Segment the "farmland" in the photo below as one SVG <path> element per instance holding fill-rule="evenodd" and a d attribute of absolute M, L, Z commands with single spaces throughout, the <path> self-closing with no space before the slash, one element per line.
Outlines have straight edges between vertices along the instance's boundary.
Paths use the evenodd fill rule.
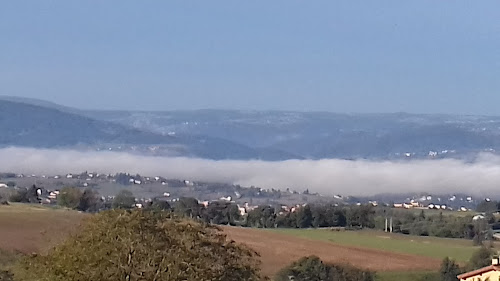
<path fill-rule="evenodd" d="M 334 243 L 339 245 L 360 247 L 388 251 L 398 253 L 416 255 L 426 257 L 441 259 L 448 256 L 461 262 L 466 262 L 477 248 L 472 246 L 472 242 L 464 239 L 453 239 L 432 237 L 414 236 L 399 234 L 392 234 L 374 230 L 352 231 L 333 231 L 325 229 L 272 229 L 271 232 L 302 238 Z"/>
<path fill-rule="evenodd" d="M 378 280 L 385 281 L 410 279 L 415 280 L 428 275 L 434 275 L 439 266 L 442 257 L 448 255 L 462 262 L 466 261 L 475 249 L 467 240 L 407 236 L 392 234 L 376 231 L 337 232 L 321 229 L 277 229 L 267 230 L 224 226 L 222 229 L 229 237 L 237 242 L 246 244 L 259 253 L 262 264 L 262 271 L 265 275 L 272 276 L 280 269 L 303 256 L 310 255 L 316 255 L 328 262 L 343 263 L 350 263 L 363 268 L 378 271 Z M 61 241 L 74 231 L 76 227 L 86 215 L 75 211 L 57 208 L 42 207 L 38 205 L 20 204 L 12 204 L 8 206 L 0 206 L 0 251 L 19 251 L 24 253 L 39 252 L 44 252 Z"/>
<path fill-rule="evenodd" d="M 75 229 L 85 215 L 74 211 L 44 207 L 39 205 L 19 204 L 13 204 L 6 206 L 0 206 L 0 249 L 11 251 L 17 251 L 25 253 L 36 252 L 43 252 L 60 242 Z"/>
<path fill-rule="evenodd" d="M 225 227 L 223 228 L 229 238 L 238 242 L 246 244 L 255 250 L 260 253 L 261 257 L 263 273 L 272 276 L 281 268 L 303 256 L 310 255 L 316 255 L 326 262 L 341 263 L 350 263 L 365 269 L 384 272 L 421 271 L 436 271 L 439 267 L 440 263 L 440 259 L 426 256 L 421 256 L 408 253 L 398 253 L 387 250 L 364 247 L 361 245 L 344 245 L 325 240 L 306 238 L 283 233 L 280 231 L 274 231 L 233 227 Z M 320 230 L 309 230 L 310 233 L 316 232 Z"/>

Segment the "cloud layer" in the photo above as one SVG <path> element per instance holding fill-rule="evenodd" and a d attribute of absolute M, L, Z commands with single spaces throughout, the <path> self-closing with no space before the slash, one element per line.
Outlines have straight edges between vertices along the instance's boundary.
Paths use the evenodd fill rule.
<path fill-rule="evenodd" d="M 488 154 L 480 154 L 472 164 L 453 159 L 439 160 L 419 160 L 399 162 L 385 161 L 380 162 L 361 160 L 354 161 L 335 159 L 313 160 L 291 160 L 278 162 L 254 161 L 236 161 L 230 160 L 216 161 L 203 159 L 151 157 L 114 152 L 83 152 L 68 150 L 54 150 L 19 148 L 0 149 L 0 170 L 20 173 L 51 174 L 63 174 L 71 172 L 92 171 L 108 173 L 125 172 L 154 176 L 159 175 L 172 178 L 235 183 L 245 186 L 252 185 L 267 188 L 290 188 L 298 190 L 307 189 L 327 195 L 337 194 L 348 195 L 370 195 L 389 192 L 396 193 L 421 191 L 439 193 L 463 192 L 481 195 L 500 195 L 500 157 Z"/>

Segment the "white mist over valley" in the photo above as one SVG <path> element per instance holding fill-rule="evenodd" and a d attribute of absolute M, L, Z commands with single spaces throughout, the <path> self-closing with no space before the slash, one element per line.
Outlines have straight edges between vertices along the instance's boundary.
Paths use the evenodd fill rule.
<path fill-rule="evenodd" d="M 429 160 L 391 161 L 348 160 L 333 159 L 311 160 L 262 161 L 256 160 L 213 160 L 178 157 L 164 157 L 142 156 L 118 152 L 84 152 L 73 150 L 58 150 L 11 147 L 0 149 L 1 164 L 0 170 L 31 174 L 63 174 L 72 172 L 91 171 L 106 173 L 115 173 L 122 172 L 164 176 L 170 178 L 229 183 L 266 188 L 308 190 L 325 195 L 341 194 L 346 195 L 371 195 L 383 193 L 416 192 L 452 193 L 459 192 L 472 193 L 478 195 L 497 195 L 500 181 L 500 157 L 490 154 L 479 154 L 473 162 L 451 159 Z"/>

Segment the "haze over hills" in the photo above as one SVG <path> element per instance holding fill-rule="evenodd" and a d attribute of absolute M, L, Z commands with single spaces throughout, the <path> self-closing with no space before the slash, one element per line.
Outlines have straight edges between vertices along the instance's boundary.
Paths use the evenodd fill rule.
<path fill-rule="evenodd" d="M 463 157 L 484 151 L 494 152 L 500 148 L 500 117 L 441 115 L 425 115 L 400 113 L 388 114 L 342 114 L 322 112 L 241 111 L 223 110 L 172 111 L 156 112 L 134 111 L 96 111 L 75 109 L 44 101 L 11 97 L 3 97 L 0 102 L 0 127 L 3 133 L 0 139 L 0 146 L 55 147 L 133 151 L 150 155 L 163 155 L 197 157 L 211 159 L 258 159 L 267 160 L 340 158 L 349 159 L 365 158 L 370 159 L 425 158 Z"/>

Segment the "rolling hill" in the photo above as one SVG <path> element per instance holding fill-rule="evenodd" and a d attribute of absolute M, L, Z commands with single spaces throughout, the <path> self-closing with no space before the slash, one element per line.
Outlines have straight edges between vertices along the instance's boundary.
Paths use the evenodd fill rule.
<path fill-rule="evenodd" d="M 223 110 L 167 111 L 158 112 L 136 111 L 112 111 L 80 110 L 34 99 L 3 97 L 0 101 L 0 128 L 3 133 L 0 137 L 0 145 L 5 146 L 11 145 L 37 147 L 76 147 L 120 150 L 157 155 L 170 155 L 219 159 L 257 159 L 268 160 L 336 158 L 351 159 L 365 159 L 462 158 L 472 158 L 479 152 L 495 152 L 500 150 L 500 117 L 487 116 L 430 115 L 399 113 L 387 114 L 343 114 L 324 112 L 247 111 Z"/>
<path fill-rule="evenodd" d="M 20 102 L 1 100 L 0 105 L 0 147 L 15 146 L 42 148 L 68 148 L 91 149 L 109 149 L 127 151 L 135 151 L 148 154 L 195 157 L 214 159 L 263 159 L 270 160 L 287 158 L 287 154 L 271 149 L 262 151 L 216 137 L 188 135 L 164 135 L 107 121 L 99 120 L 82 115 L 59 110 L 59 109 Z"/>

